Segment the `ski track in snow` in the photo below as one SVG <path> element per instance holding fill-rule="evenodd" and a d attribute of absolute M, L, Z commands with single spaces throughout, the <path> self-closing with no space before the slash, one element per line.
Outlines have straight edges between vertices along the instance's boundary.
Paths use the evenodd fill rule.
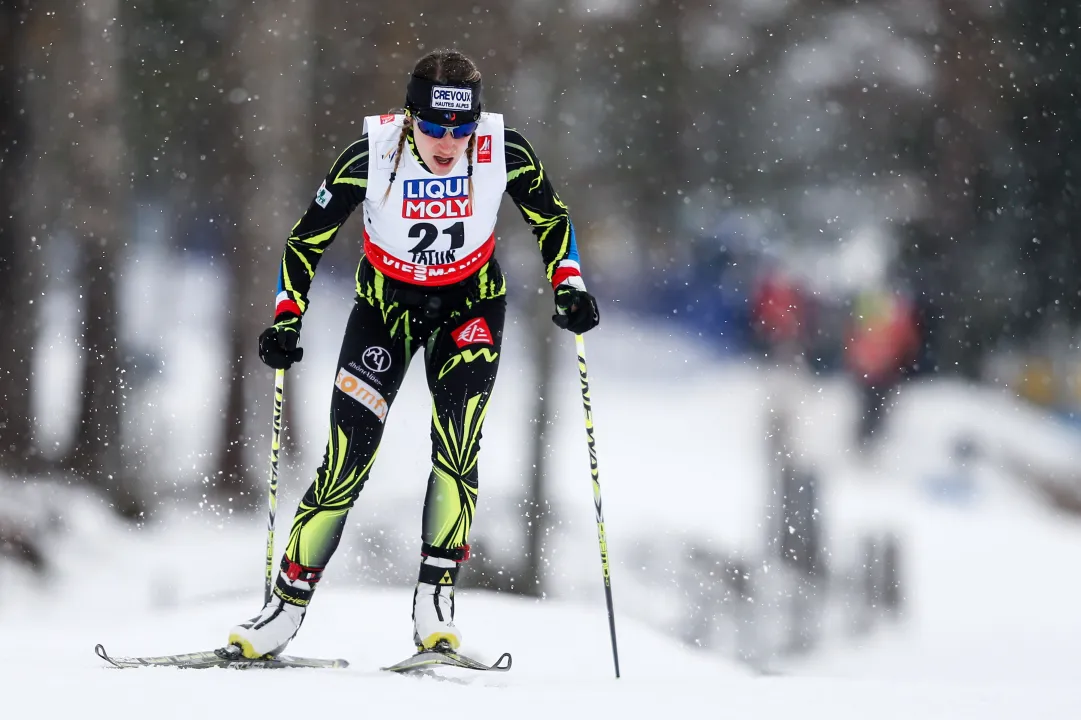
<path fill-rule="evenodd" d="M 441 678 L 394 676 L 377 669 L 410 654 L 409 590 L 361 588 L 323 592 L 289 651 L 298 655 L 348 658 L 352 667 L 340 670 L 181 670 L 169 668 L 111 669 L 92 653 L 96 641 L 116 655 L 163 654 L 209 648 L 220 644 L 230 624 L 250 614 L 256 600 L 212 600 L 164 612 L 88 617 L 76 609 L 67 623 L 58 617 L 21 623 L 9 617 L 2 627 L 9 651 L 0 658 L 0 677 L 4 677 L 6 717 L 178 718 L 323 713 L 333 717 L 408 717 L 441 711 L 469 718 L 633 717 L 772 718 L 1075 718 L 1081 706 L 1066 686 L 1036 681 L 956 683 L 951 677 L 914 679 L 858 678 L 809 674 L 762 676 L 679 644 L 626 618 L 617 617 L 623 678 L 613 679 L 605 609 L 502 597 L 479 591 L 461 591 L 459 620 L 467 636 L 462 649 L 490 662 L 504 649 L 514 654 L 514 668 L 504 675 L 442 670 Z"/>

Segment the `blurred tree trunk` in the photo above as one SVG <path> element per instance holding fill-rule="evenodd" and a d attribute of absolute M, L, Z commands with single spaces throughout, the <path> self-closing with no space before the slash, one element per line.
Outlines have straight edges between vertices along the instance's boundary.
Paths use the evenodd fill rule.
<path fill-rule="evenodd" d="M 1075 168 L 1081 167 L 1081 126 L 1076 121 L 1077 98 L 1081 96 L 1081 58 L 1076 49 L 1081 37 L 1081 6 L 1066 0 L 1054 0 L 1043 3 L 1016 3 L 1009 6 L 1006 22 L 1016 28 L 1016 46 L 1030 48 L 1020 73 L 1019 91 L 1011 99 L 1014 123 L 1025 176 L 1022 184 L 1025 189 L 1023 227 L 1018 232 L 1016 273 L 1029 279 L 1019 289 L 1013 325 L 1005 329 L 1018 340 L 1022 334 L 1046 331 L 1042 324 L 1024 321 L 1038 314 L 1044 323 L 1060 321 L 1061 316 L 1075 324 L 1081 321 L 1081 243 L 1077 237 L 1081 219 Z M 1035 282 L 1036 277 L 1048 282 Z"/>
<path fill-rule="evenodd" d="M 535 429 L 530 446 L 531 472 L 527 506 L 530 510 L 526 521 L 526 553 L 519 589 L 524 594 L 541 596 L 543 589 L 544 565 L 543 553 L 551 522 L 549 517 L 550 507 L 547 478 L 549 470 L 549 431 L 552 415 L 555 378 L 555 349 L 565 344 L 553 338 L 555 327 L 551 320 L 553 309 L 553 299 L 550 291 L 532 295 L 528 310 L 533 344 L 533 366 L 538 389 L 532 413 L 535 423 Z"/>
<path fill-rule="evenodd" d="M 49 569 L 50 564 L 41 542 L 41 532 L 32 525 L 24 526 L 9 518 L 0 517 L 0 558 L 6 557 L 16 562 L 24 565 L 36 573 L 43 574 Z"/>
<path fill-rule="evenodd" d="M 311 84 L 310 4 L 286 0 L 238 3 L 232 34 L 233 51 L 227 63 L 227 99 L 231 103 L 234 135 L 228 151 L 231 167 L 227 208 L 231 215 L 225 244 L 231 273 L 229 311 L 229 388 L 217 490 L 238 507 L 249 509 L 259 506 L 261 469 L 253 471 L 247 460 L 248 451 L 270 426 L 270 412 L 249 412 L 253 399 L 269 397 L 271 374 L 257 359 L 257 336 L 272 318 L 278 266 L 285 240 L 299 210 L 297 176 L 307 150 L 309 97 Z M 257 406 L 269 409 L 270 405 L 257 401 Z"/>
<path fill-rule="evenodd" d="M 29 115 L 33 109 L 24 83 L 31 60 L 28 56 L 29 3 L 13 0 L 0 6 L 0 321 L 9 334 L 9 339 L 0 350 L 0 469 L 17 474 L 36 472 L 41 461 L 32 444 L 33 436 L 31 398 L 31 355 L 37 329 L 38 305 L 32 303 L 36 278 L 30 256 L 38 248 L 29 231 L 30 221 L 25 209 L 25 198 L 30 194 L 28 178 Z M 8 557 L 42 574 L 47 567 L 38 529 L 22 518 L 0 517 L 0 557 Z"/>
<path fill-rule="evenodd" d="M 124 391 L 121 375 L 117 283 L 122 248 L 130 234 L 127 220 L 130 183 L 125 168 L 127 154 L 121 127 L 121 45 L 118 0 L 85 0 L 65 22 L 71 24 L 71 40 L 77 49 L 77 88 L 70 104 L 75 116 L 69 173 L 74 190 L 74 206 L 71 212 L 72 232 L 80 241 L 80 282 L 84 303 L 82 341 L 86 360 L 79 399 L 80 407 L 74 445 L 65 465 L 105 492 L 119 514 L 133 518 L 142 515 L 145 508 L 133 473 L 125 469 L 121 453 L 121 412 Z"/>
<path fill-rule="evenodd" d="M 13 471 L 29 470 L 35 450 L 32 443 L 31 376 L 31 354 L 35 339 L 38 305 L 32 304 L 34 281 L 29 255 L 36 249 L 24 214 L 23 199 L 27 188 L 29 131 L 27 117 L 28 104 L 24 86 L 26 69 L 20 56 L 23 50 L 21 38 L 25 37 L 28 7 L 25 1 L 12 0 L 0 6 L 0 317 L 6 338 L 0 350 L 0 466 Z"/>
<path fill-rule="evenodd" d="M 228 128 L 226 145 L 221 149 L 218 159 L 222 166 L 222 211 L 225 216 L 223 236 L 228 261 L 229 275 L 226 308 L 226 326 L 228 350 L 227 392 L 221 441 L 216 457 L 218 462 L 214 488 L 220 496 L 246 498 L 240 505 L 249 509 L 256 508 L 255 494 L 258 481 L 245 459 L 245 416 L 246 400 L 244 391 L 245 363 L 254 351 L 255 337 L 250 337 L 245 343 L 245 325 L 240 305 L 241 266 L 248 259 L 243 252 L 241 230 L 247 214 L 248 188 L 252 181 L 253 169 L 245 150 L 241 116 L 249 95 L 243 85 L 244 72 L 238 49 L 238 39 L 249 22 L 250 3 L 244 2 L 227 9 L 232 21 L 225 24 L 222 41 L 232 46 L 226 53 L 222 68 L 225 102 L 229 104 L 224 127 Z"/>
<path fill-rule="evenodd" d="M 1018 239 L 1001 234 L 1009 227 L 999 218 L 988 224 L 984 218 L 995 215 L 995 208 L 980 208 L 992 172 L 1005 165 L 996 147 L 1013 147 L 1015 140 L 1004 135 L 1010 110 L 1007 99 L 1017 86 L 1004 62 L 1009 56 L 1001 54 L 1003 31 L 988 14 L 974 7 L 939 0 L 936 4 L 942 20 L 939 34 L 935 37 L 937 80 L 934 98 L 935 118 L 930 130 L 933 145 L 925 166 L 930 210 L 930 241 L 908 251 L 922 256 L 921 271 L 943 273 L 941 282 L 951 292 L 927 294 L 938 317 L 934 349 L 940 368 L 978 379 L 985 348 L 994 344 L 1008 316 L 1009 289 L 1003 292 L 999 278 L 1010 275 L 1012 268 L 996 268 L 987 251 L 1000 244 L 1013 245 Z M 993 204 L 1000 208 L 1014 200 L 1006 194 Z M 963 255 L 972 259 L 972 264 L 950 260 Z M 1004 187 L 1004 179 L 996 178 L 993 184 Z M 973 263 L 985 272 L 972 272 Z"/>
<path fill-rule="evenodd" d="M 636 141 L 634 150 L 639 154 L 632 163 L 637 171 L 634 185 L 640 194 L 640 202 L 636 203 L 636 224 L 649 245 L 665 254 L 672 251 L 666 244 L 681 236 L 678 229 L 688 170 L 701 162 L 695 157 L 687 158 L 683 152 L 691 108 L 680 101 L 686 100 L 682 82 L 689 73 L 684 67 L 681 22 L 684 4 L 675 0 L 651 0 L 638 7 L 639 28 L 628 36 L 631 60 L 628 75 L 635 80 L 630 84 L 641 97 L 629 101 L 642 117 L 635 122 Z"/>
<path fill-rule="evenodd" d="M 530 449 L 531 473 L 527 505 L 530 509 L 526 524 L 526 553 L 518 590 L 524 594 L 543 595 L 545 542 L 551 526 L 548 478 L 550 464 L 549 451 L 549 430 L 552 419 L 552 401 L 556 377 L 555 350 L 567 346 L 563 330 L 558 337 L 551 317 L 554 311 L 553 293 L 541 275 L 542 292 L 534 295 L 529 305 L 529 325 L 533 348 L 533 366 L 537 392 L 533 413 L 536 426 Z M 537 45 L 537 53 L 525 56 L 531 59 L 540 54 L 555 81 L 548 86 L 549 98 L 545 104 L 546 116 L 540 119 L 542 126 L 549 130 L 537 140 L 530 140 L 564 201 L 573 195 L 569 130 L 560 120 L 560 99 L 566 92 L 566 86 L 577 75 L 574 71 L 575 54 L 568 51 L 556 38 L 574 36 L 572 19 L 567 1 L 548 3 L 542 30 L 525 42 Z"/>

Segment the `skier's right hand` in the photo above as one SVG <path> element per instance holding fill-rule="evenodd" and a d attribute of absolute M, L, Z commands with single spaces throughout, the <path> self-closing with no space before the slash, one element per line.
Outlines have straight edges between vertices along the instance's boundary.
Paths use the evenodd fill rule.
<path fill-rule="evenodd" d="M 297 347 L 301 325 L 301 318 L 292 313 L 281 313 L 273 325 L 267 328 L 259 337 L 259 356 L 262 362 L 271 368 L 288 370 L 294 362 L 301 362 L 304 349 Z"/>

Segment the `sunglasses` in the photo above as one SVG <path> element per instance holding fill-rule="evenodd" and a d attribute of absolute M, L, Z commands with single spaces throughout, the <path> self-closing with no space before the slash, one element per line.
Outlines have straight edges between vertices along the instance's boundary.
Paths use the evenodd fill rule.
<path fill-rule="evenodd" d="M 478 122 L 472 122 L 456 126 L 446 126 L 431 122 L 416 117 L 414 118 L 417 129 L 425 135 L 435 139 L 440 139 L 444 137 L 449 133 L 454 139 L 462 139 L 468 137 L 474 133 L 478 126 Z"/>

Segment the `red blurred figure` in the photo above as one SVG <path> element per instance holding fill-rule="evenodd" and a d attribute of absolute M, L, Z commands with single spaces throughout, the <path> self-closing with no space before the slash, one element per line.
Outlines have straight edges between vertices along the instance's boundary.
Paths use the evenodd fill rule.
<path fill-rule="evenodd" d="M 845 357 L 846 366 L 862 392 L 862 413 L 858 427 L 858 442 L 866 444 L 881 426 L 887 400 L 917 357 L 921 342 L 914 304 L 904 296 L 890 291 L 872 290 L 857 295 Z"/>
<path fill-rule="evenodd" d="M 754 325 L 756 336 L 764 345 L 767 356 L 779 362 L 791 362 L 802 353 L 806 320 L 806 308 L 803 290 L 795 279 L 781 271 L 775 270 L 767 273 L 761 280 L 755 289 L 752 297 Z"/>

